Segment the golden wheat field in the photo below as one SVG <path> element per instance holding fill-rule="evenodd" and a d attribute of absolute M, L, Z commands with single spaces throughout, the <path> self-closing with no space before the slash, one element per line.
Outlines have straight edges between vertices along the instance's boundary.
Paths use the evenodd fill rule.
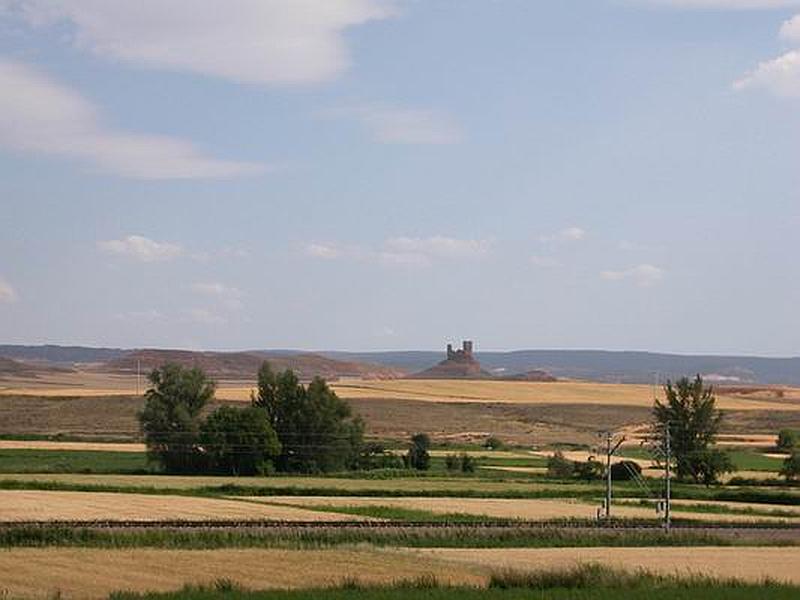
<path fill-rule="evenodd" d="M 356 578 L 366 583 L 387 583 L 401 579 L 433 574 L 441 581 L 456 584 L 482 585 L 486 579 L 484 568 L 446 563 L 431 557 L 378 549 L 305 550 L 238 549 L 201 550 L 48 548 L 44 549 L 13 549 L 0 552 L 1 589 L 11 598 L 52 598 L 57 591 L 63 599 L 105 599 L 114 590 L 149 591 L 168 591 L 180 588 L 186 584 L 210 584 L 223 577 L 252 589 L 319 587 L 337 585 L 347 578 Z"/>
<path fill-rule="evenodd" d="M 342 519 L 342 515 L 287 506 L 280 506 L 235 500 L 180 496 L 93 492 L 79 492 L 20 490 L 0 490 L 0 522 L 35 520 L 46 521 L 91 520 L 141 520 L 146 521 L 169 520 L 266 520 L 333 521 Z"/>
<path fill-rule="evenodd" d="M 380 506 L 427 511 L 439 514 L 459 514 L 528 520 L 579 519 L 595 519 L 598 503 L 591 503 L 573 499 L 505 499 L 422 497 L 367 497 L 272 496 L 268 497 L 249 497 L 253 501 L 300 507 L 328 508 L 339 507 L 371 507 Z M 676 505 L 672 514 L 677 518 L 696 520 L 713 520 L 744 523 L 757 521 L 774 522 L 790 520 L 784 517 L 716 513 L 712 515 L 682 510 Z M 654 508 L 629 505 L 614 506 L 614 513 L 617 517 L 650 519 L 657 518 Z M 705 505 L 713 506 L 715 502 L 706 502 Z M 777 506 L 771 506 L 766 509 L 784 508 Z"/>
<path fill-rule="evenodd" d="M 628 570 L 644 569 L 649 571 L 667 574 L 705 574 L 725 578 L 736 578 L 751 581 L 760 581 L 767 577 L 778 580 L 800 583 L 800 547 L 679 547 L 633 548 L 482 549 L 420 549 L 408 550 L 409 554 L 445 560 L 454 565 L 464 565 L 494 569 L 510 569 L 526 571 L 569 567 L 579 563 L 595 563 Z"/>

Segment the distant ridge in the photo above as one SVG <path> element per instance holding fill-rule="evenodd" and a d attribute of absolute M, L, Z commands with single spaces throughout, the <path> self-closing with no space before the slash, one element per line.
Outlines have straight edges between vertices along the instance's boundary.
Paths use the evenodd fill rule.
<path fill-rule="evenodd" d="M 332 381 L 341 377 L 392 378 L 402 375 L 400 370 L 386 366 L 339 360 L 310 353 L 304 353 L 285 355 L 277 355 L 254 352 L 201 352 L 182 350 L 145 349 L 126 352 L 121 356 L 96 367 L 100 371 L 118 374 L 135 374 L 139 368 L 145 373 L 168 362 L 175 363 L 188 367 L 196 366 L 201 368 L 214 378 L 255 380 L 258 370 L 266 359 L 275 370 L 291 369 L 302 379 L 310 379 L 318 375 Z"/>
<path fill-rule="evenodd" d="M 476 352 L 474 356 L 485 370 L 507 377 L 535 370 L 542 370 L 558 378 L 575 379 L 604 382 L 652 383 L 657 376 L 661 380 L 699 373 L 716 382 L 731 384 L 764 384 L 800 386 L 800 357 L 779 358 L 746 356 L 686 355 L 632 351 L 572 350 L 519 350 L 506 352 Z M 366 371 L 373 367 L 377 376 L 387 367 L 390 373 L 412 373 L 428 369 L 441 360 L 441 352 L 423 351 L 346 352 L 342 351 L 328 351 L 312 353 L 288 350 L 260 350 L 240 353 L 265 357 L 276 364 L 278 359 L 310 355 L 350 364 L 367 365 Z M 129 349 L 49 345 L 0 345 L 0 356 L 23 361 L 44 361 L 65 365 L 107 362 L 133 351 Z M 340 376 L 359 376 L 359 370 L 347 367 Z"/>

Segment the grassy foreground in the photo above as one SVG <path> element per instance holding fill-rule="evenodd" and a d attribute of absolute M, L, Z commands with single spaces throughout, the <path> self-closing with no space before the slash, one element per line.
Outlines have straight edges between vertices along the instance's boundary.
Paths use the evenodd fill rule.
<path fill-rule="evenodd" d="M 768 581 L 757 584 L 750 584 L 735 580 L 724 580 L 702 576 L 686 577 L 660 575 L 644 572 L 631 573 L 594 564 L 585 564 L 566 569 L 523 573 L 511 571 L 495 573 L 489 579 L 487 588 L 441 586 L 434 576 L 424 576 L 416 579 L 399 581 L 387 586 L 364 586 L 356 579 L 346 580 L 337 588 L 284 591 L 248 591 L 229 580 L 218 580 L 214 586 L 200 587 L 188 586 L 176 592 L 143 594 L 123 592 L 113 593 L 109 600 L 206 600 L 227 599 L 234 600 L 391 600 L 527 600 L 533 597 L 556 600 L 603 600 L 622 597 L 635 600 L 787 600 L 800 594 L 800 587 Z"/>

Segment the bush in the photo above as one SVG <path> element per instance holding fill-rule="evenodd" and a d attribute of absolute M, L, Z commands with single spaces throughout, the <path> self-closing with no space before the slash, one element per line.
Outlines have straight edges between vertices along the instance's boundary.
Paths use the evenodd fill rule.
<path fill-rule="evenodd" d="M 477 468 L 477 460 L 472 456 L 466 453 L 462 453 L 460 457 L 460 468 L 463 473 L 474 473 Z"/>
<path fill-rule="evenodd" d="M 454 454 L 448 454 L 445 458 L 445 466 L 448 471 L 457 471 L 461 469 L 461 461 L 460 457 Z"/>
<path fill-rule="evenodd" d="M 504 448 L 505 446 L 504 442 L 499 438 L 495 436 L 489 436 L 484 443 L 484 447 L 490 450 L 499 450 Z"/>
<path fill-rule="evenodd" d="M 265 411 L 254 407 L 238 408 L 223 406 L 212 413 L 201 427 L 200 442 L 206 456 L 210 470 L 217 473 L 236 475 L 248 475 L 265 474 L 271 470 L 273 461 L 280 453 L 281 446 L 277 436 L 270 424 Z"/>
<path fill-rule="evenodd" d="M 547 465 L 547 473 L 548 477 L 563 479 L 571 478 L 574 471 L 574 464 L 571 460 L 566 459 L 561 451 L 556 451 L 552 456 L 548 458 Z"/>
<path fill-rule="evenodd" d="M 800 475 L 800 453 L 794 452 L 785 459 L 780 474 L 785 477 L 789 481 L 795 481 Z"/>
<path fill-rule="evenodd" d="M 642 470 L 639 464 L 633 461 L 624 460 L 611 465 L 611 478 L 615 481 L 629 481 L 641 476 Z"/>
<path fill-rule="evenodd" d="M 605 467 L 599 461 L 593 460 L 588 460 L 584 462 L 577 462 L 573 463 L 573 472 L 576 477 L 583 480 L 590 481 L 603 478 L 605 474 Z"/>
<path fill-rule="evenodd" d="M 783 429 L 778 432 L 777 449 L 783 452 L 791 453 L 795 448 L 797 444 L 797 432 L 790 429 Z"/>

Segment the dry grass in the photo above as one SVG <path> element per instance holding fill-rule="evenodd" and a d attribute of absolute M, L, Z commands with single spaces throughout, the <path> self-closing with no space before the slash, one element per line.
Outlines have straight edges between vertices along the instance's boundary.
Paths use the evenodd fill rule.
<path fill-rule="evenodd" d="M 800 548 L 740 547 L 659 547 L 655 548 L 565 548 L 543 549 L 429 549 L 407 550 L 412 555 L 446 560 L 455 566 L 469 566 L 496 569 L 511 569 L 523 571 L 566 568 L 589 562 L 627 570 L 645 569 L 656 573 L 669 574 L 702 574 L 725 578 L 736 578 L 752 581 L 758 581 L 768 577 L 800 584 Z"/>
<path fill-rule="evenodd" d="M 328 521 L 342 520 L 341 515 L 281 506 L 274 506 L 234 500 L 178 496 L 164 496 L 94 492 L 31 491 L 23 490 L 0 490 L 0 522 L 31 520 L 215 520 L 250 519 Z"/>
<path fill-rule="evenodd" d="M 415 556 L 410 553 L 370 549 L 326 550 L 275 550 L 245 549 L 203 550 L 168 550 L 146 549 L 120 550 L 73 548 L 47 549 L 13 549 L 0 553 L 0 588 L 13 598 L 47 598 L 60 590 L 62 598 L 101 599 L 114 590 L 151 591 L 166 591 L 178 589 L 185 584 L 210 584 L 219 579 L 226 578 L 253 589 L 319 587 L 339 584 L 344 578 L 355 578 L 365 583 L 386 583 L 400 579 L 435 574 L 439 581 L 455 584 L 481 585 L 487 582 L 484 568 L 442 563 L 431 556 Z"/>
<path fill-rule="evenodd" d="M 420 400 L 440 402 L 498 402 L 532 404 L 588 404 L 651 407 L 653 399 L 653 387 L 645 385 L 612 384 L 577 382 L 523 382 L 444 380 L 399 380 L 380 381 L 344 380 L 334 385 L 336 392 L 344 398 L 356 398 L 375 397 Z M 738 396 L 718 395 L 718 406 L 723 409 L 734 410 L 800 410 L 800 403 L 774 402 L 759 399 L 752 400 Z"/>
<path fill-rule="evenodd" d="M 73 451 L 97 451 L 139 453 L 146 452 L 146 445 L 137 443 L 115 443 L 93 442 L 65 442 L 45 440 L 0 440 L 0 450 L 14 450 L 19 449 Z"/>
<path fill-rule="evenodd" d="M 386 497 L 361 498 L 355 497 L 290 497 L 272 496 L 249 498 L 255 502 L 266 502 L 299 507 L 363 507 L 386 506 L 395 508 L 427 511 L 440 514 L 463 514 L 508 519 L 539 520 L 570 519 L 593 519 L 599 503 L 593 504 L 574 499 L 508 499 L 409 497 L 404 498 Z M 787 519 L 776 517 L 731 514 L 706 514 L 681 510 L 677 504 L 673 511 L 674 518 L 723 521 L 729 522 L 782 521 Z M 656 515 L 654 509 L 641 506 L 614 506 L 614 515 L 623 518 L 655 519 Z M 715 502 L 706 502 L 708 506 Z M 782 508 L 769 506 L 775 509 Z"/>

